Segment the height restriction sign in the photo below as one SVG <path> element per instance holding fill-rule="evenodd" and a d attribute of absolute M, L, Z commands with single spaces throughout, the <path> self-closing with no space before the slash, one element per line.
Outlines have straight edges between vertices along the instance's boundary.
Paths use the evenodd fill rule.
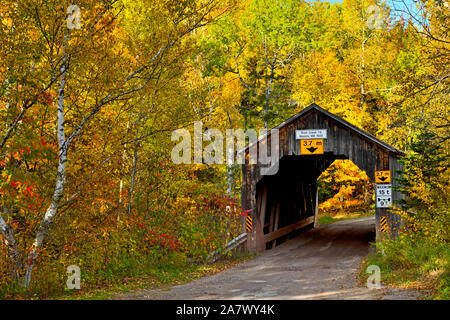
<path fill-rule="evenodd" d="M 375 183 L 390 183 L 391 181 L 391 175 L 390 171 L 386 170 L 388 171 L 375 171 Z"/>
<path fill-rule="evenodd" d="M 324 146 L 323 139 L 304 139 L 300 140 L 300 154 L 303 155 L 314 155 L 323 154 L 324 152 Z"/>

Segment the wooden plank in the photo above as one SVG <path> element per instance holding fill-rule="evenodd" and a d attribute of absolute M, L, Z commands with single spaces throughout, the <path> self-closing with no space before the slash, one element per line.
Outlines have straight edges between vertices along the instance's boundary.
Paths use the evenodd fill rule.
<path fill-rule="evenodd" d="M 278 202 L 277 201 L 276 208 L 276 212 L 275 216 L 274 229 L 273 231 L 277 231 L 278 230 L 279 222 L 280 207 L 280 203 Z M 272 248 L 276 247 L 277 240 L 276 239 L 273 241 Z"/>
<path fill-rule="evenodd" d="M 267 185 L 264 185 L 264 189 L 262 193 L 262 200 L 260 214 L 260 221 L 261 226 L 264 226 L 265 222 L 265 218 L 267 199 Z"/>
<path fill-rule="evenodd" d="M 290 225 L 277 230 L 264 236 L 264 239 L 266 243 L 268 242 L 276 239 L 308 225 L 314 222 L 314 216 L 312 216 L 307 218 L 300 221 L 294 223 Z"/>
<path fill-rule="evenodd" d="M 305 197 L 304 202 L 305 200 L 306 211 L 307 215 L 311 215 L 309 214 L 313 213 L 312 198 L 311 190 L 311 186 L 309 183 L 305 182 L 305 189 L 304 195 Z"/>
<path fill-rule="evenodd" d="M 275 207 L 273 205 L 271 208 L 269 223 L 269 233 L 273 232 L 274 224 Z"/>
<path fill-rule="evenodd" d="M 294 126 L 289 126 L 288 129 L 288 155 L 291 155 L 295 154 L 295 140 L 296 142 L 295 135 L 295 129 L 292 127 Z"/>
<path fill-rule="evenodd" d="M 309 196 L 311 207 L 311 212 L 314 216 L 315 212 L 315 197 L 314 186 L 312 182 L 310 185 L 309 183 Z"/>
<path fill-rule="evenodd" d="M 261 206 L 262 192 L 261 190 L 260 190 L 258 191 L 257 192 L 257 204 L 256 204 L 258 212 L 262 212 L 259 210 L 261 210 Z"/>
<path fill-rule="evenodd" d="M 307 210 L 305 196 L 304 182 L 302 180 L 301 186 L 301 190 L 302 190 L 301 194 L 301 198 L 303 203 L 303 209 L 302 214 L 306 214 Z"/>
<path fill-rule="evenodd" d="M 314 227 L 320 226 L 319 225 L 318 208 L 318 188 L 317 183 L 316 181 L 315 189 L 316 193 L 315 198 L 315 204 L 314 221 Z"/>

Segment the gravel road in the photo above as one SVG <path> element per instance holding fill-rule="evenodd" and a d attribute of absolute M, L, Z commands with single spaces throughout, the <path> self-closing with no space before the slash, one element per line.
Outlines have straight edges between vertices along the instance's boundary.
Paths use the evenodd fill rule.
<path fill-rule="evenodd" d="M 369 251 L 369 242 L 374 241 L 374 216 L 356 219 L 341 221 L 313 229 L 294 239 L 290 240 L 271 250 L 266 251 L 254 259 L 220 273 L 197 280 L 186 284 L 154 289 L 147 289 L 131 292 L 117 294 L 113 299 L 266 299 L 417 299 L 421 296 L 417 291 L 391 288 L 371 289 L 358 285 L 356 276 L 362 259 Z"/>

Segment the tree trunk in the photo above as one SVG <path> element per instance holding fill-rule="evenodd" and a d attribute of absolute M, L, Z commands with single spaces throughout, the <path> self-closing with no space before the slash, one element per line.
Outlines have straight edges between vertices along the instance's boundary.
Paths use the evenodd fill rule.
<path fill-rule="evenodd" d="M 366 93 L 365 86 L 365 40 L 366 42 L 365 35 L 365 29 L 363 25 L 362 30 L 362 34 L 361 51 L 360 72 L 361 76 L 360 83 L 360 110 L 363 110 L 364 106 Z"/>
<path fill-rule="evenodd" d="M 21 256 L 19 252 L 15 238 L 14 230 L 10 226 L 6 224 L 1 215 L 0 216 L 0 232 L 4 238 L 4 242 L 7 248 L 8 255 L 11 261 L 10 268 L 12 279 L 19 279 L 20 270 L 22 266 L 21 260 Z M 6 216 L 9 216 L 10 207 L 9 209 L 5 204 L 4 209 Z"/>
<path fill-rule="evenodd" d="M 123 172 L 125 168 L 126 156 L 126 144 L 124 144 L 122 156 L 121 172 L 121 176 L 119 186 L 119 199 L 117 217 L 117 222 L 121 221 L 120 220 L 120 216 L 122 208 L 123 198 L 123 194 L 122 196 L 123 190 L 124 180 L 123 176 Z M 128 119 L 127 126 L 126 137 L 128 137 L 128 135 L 130 128 L 130 119 Z"/>
<path fill-rule="evenodd" d="M 129 216 L 131 213 L 132 209 L 133 191 L 134 193 L 135 178 L 137 169 L 138 155 L 138 141 L 137 143 L 136 141 L 134 150 L 133 163 L 131 177 L 131 181 L 130 185 L 129 194 L 128 214 Z"/>
<path fill-rule="evenodd" d="M 66 167 L 68 147 L 69 147 L 66 143 L 64 123 L 64 94 L 67 70 L 67 62 L 68 58 L 66 53 L 64 53 L 60 69 L 61 74 L 60 76 L 58 92 L 57 119 L 57 132 L 59 147 L 59 159 L 57 171 L 56 182 L 52 200 L 37 231 L 35 239 L 28 255 L 24 282 L 24 286 L 28 287 L 31 281 L 31 274 L 40 249 L 43 243 L 45 237 L 56 214 L 57 214 L 59 202 L 63 195 L 65 182 L 66 182 Z M 65 36 L 65 44 L 67 44 L 68 36 Z"/>

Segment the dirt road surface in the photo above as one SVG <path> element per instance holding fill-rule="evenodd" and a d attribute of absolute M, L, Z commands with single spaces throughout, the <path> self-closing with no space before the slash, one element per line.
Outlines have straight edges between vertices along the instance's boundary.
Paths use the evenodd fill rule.
<path fill-rule="evenodd" d="M 220 273 L 197 280 L 186 284 L 154 289 L 146 289 L 138 291 L 118 294 L 113 299 L 261 299 L 413 299 L 417 299 L 421 296 L 417 291 L 388 288 L 384 286 L 380 289 L 369 289 L 365 286 L 358 285 L 357 274 L 362 258 L 366 256 L 370 247 L 369 242 L 374 242 L 374 217 L 362 218 L 342 221 L 319 227 L 309 231 L 294 239 L 290 240 L 271 250 L 266 251 L 254 259 Z"/>

